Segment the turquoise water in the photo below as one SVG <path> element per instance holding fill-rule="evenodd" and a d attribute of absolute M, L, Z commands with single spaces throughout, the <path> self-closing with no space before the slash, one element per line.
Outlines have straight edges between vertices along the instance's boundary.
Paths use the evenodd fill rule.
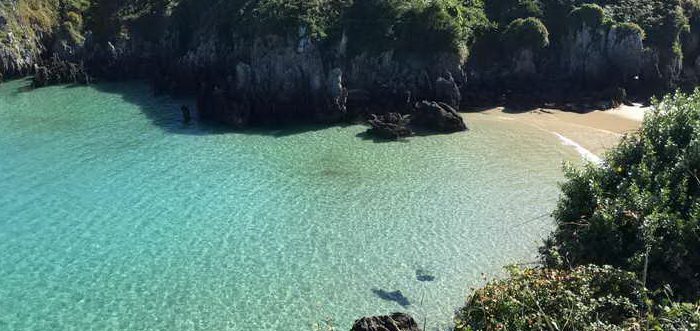
<path fill-rule="evenodd" d="M 537 244 L 551 228 L 551 219 L 538 217 L 552 210 L 558 195 L 557 183 L 562 177 L 560 161 L 577 158 L 575 152 L 560 145 L 555 136 L 526 126 L 477 115 L 470 117 L 472 131 L 463 134 L 413 138 L 407 142 L 377 143 L 356 136 L 365 130 L 359 126 L 237 133 L 199 123 L 188 126 L 179 123 L 179 101 L 151 95 L 142 84 L 115 84 L 92 87 L 52 87 L 30 92 L 21 90 L 27 81 L 14 81 L 0 87 L 0 330 L 314 330 L 332 323 L 339 330 L 348 330 L 356 317 L 406 310 L 428 324 L 428 330 L 449 325 L 452 314 L 472 288 L 483 282 L 482 274 L 498 274 L 504 264 L 535 261 Z M 411 304 L 403 306 L 374 294 L 400 290 Z M 417 269 L 436 277 L 432 282 L 418 282 Z"/>

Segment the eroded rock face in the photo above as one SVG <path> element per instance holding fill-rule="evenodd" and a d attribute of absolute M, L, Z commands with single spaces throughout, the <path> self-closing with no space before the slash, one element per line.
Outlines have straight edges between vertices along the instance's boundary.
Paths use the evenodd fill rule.
<path fill-rule="evenodd" d="M 517 51 L 513 59 L 513 67 L 514 73 L 516 77 L 521 79 L 533 77 L 537 74 L 537 69 L 535 61 L 535 55 L 534 51 L 530 48 L 525 48 Z"/>
<path fill-rule="evenodd" d="M 429 56 L 422 54 L 404 54 L 398 55 L 393 51 L 387 51 L 380 54 L 363 53 L 349 59 L 345 72 L 345 85 L 350 90 L 363 90 L 368 92 L 369 103 L 375 106 L 374 112 L 405 112 L 413 107 L 416 102 L 422 100 L 440 100 L 459 108 L 461 102 L 460 87 L 466 85 L 466 75 L 463 68 L 463 59 L 456 54 L 436 53 Z M 354 42 L 350 39 L 348 43 Z"/>
<path fill-rule="evenodd" d="M 591 27 L 584 25 L 572 33 L 564 40 L 565 50 L 563 64 L 572 79 L 578 79 L 587 84 L 604 86 L 624 83 L 643 73 L 643 67 L 650 66 L 655 67 L 654 62 L 658 63 L 658 57 L 653 59 L 644 59 L 649 55 L 645 54 L 642 34 L 638 32 L 615 26 L 611 27 L 605 26 Z"/>
<path fill-rule="evenodd" d="M 395 313 L 387 316 L 383 316 L 365 317 L 355 321 L 351 331 L 421 331 L 416 321 L 409 315 L 401 313 Z"/>
<path fill-rule="evenodd" d="M 638 33 L 630 33 L 630 31 L 624 30 L 614 26 L 608 33 L 606 43 L 606 51 L 609 62 L 620 76 L 618 79 L 626 80 L 641 73 L 643 61 L 644 51 L 643 36 Z"/>
<path fill-rule="evenodd" d="M 445 103 L 455 108 L 459 108 L 461 101 L 461 94 L 459 88 L 452 75 L 448 71 L 444 77 L 439 77 L 436 82 L 435 87 L 436 93 L 435 100 Z"/>
<path fill-rule="evenodd" d="M 241 40 L 240 48 L 229 49 L 215 41 L 205 42 L 184 56 L 181 62 L 193 78 L 201 82 L 198 93 L 199 110 L 204 116 L 237 126 L 285 124 L 292 122 L 335 122 L 345 117 L 347 92 L 343 86 L 344 74 L 341 68 L 326 69 L 321 52 L 311 40 L 305 37 L 299 39 L 290 37 L 268 36 L 257 38 L 251 43 Z M 237 59 L 233 65 L 225 65 L 232 59 Z"/>
<path fill-rule="evenodd" d="M 575 79 L 579 79 L 584 82 L 591 83 L 596 83 L 601 80 L 606 72 L 607 64 L 605 52 L 605 44 L 607 40 L 607 31 L 603 28 L 598 28 L 590 27 L 584 24 L 581 28 L 570 34 L 565 45 L 564 65 L 569 75 Z"/>

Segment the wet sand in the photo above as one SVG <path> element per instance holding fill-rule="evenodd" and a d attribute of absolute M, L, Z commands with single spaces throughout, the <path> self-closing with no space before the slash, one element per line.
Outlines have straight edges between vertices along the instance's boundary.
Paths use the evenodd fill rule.
<path fill-rule="evenodd" d="M 465 114 L 466 120 L 475 119 L 479 116 L 487 116 L 505 121 L 517 121 L 550 133 L 559 137 L 563 144 L 570 145 L 578 150 L 586 158 L 592 161 L 597 161 L 596 156 L 602 156 L 606 150 L 616 145 L 625 134 L 635 132 L 641 125 L 645 112 L 649 109 L 639 106 L 623 106 L 616 109 L 601 111 L 593 111 L 582 114 L 552 109 L 546 109 L 540 108 L 527 111 L 515 112 L 499 107 L 477 112 Z"/>

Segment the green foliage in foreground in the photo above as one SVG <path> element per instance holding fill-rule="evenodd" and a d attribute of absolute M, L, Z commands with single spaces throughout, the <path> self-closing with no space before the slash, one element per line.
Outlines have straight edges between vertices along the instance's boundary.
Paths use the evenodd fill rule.
<path fill-rule="evenodd" d="M 545 264 L 558 267 L 593 263 L 611 265 L 636 272 L 640 279 L 647 279 L 649 288 L 658 289 L 668 283 L 679 297 L 694 300 L 700 297 L 700 89 L 692 94 L 675 93 L 656 103 L 653 111 L 647 116 L 639 133 L 627 137 L 607 155 L 603 166 L 591 165 L 579 170 L 571 168 L 567 170 L 568 181 L 562 186 L 563 195 L 554 215 L 558 227 L 543 248 Z"/>
<path fill-rule="evenodd" d="M 644 300 L 644 290 L 634 274 L 607 267 L 583 266 L 570 271 L 539 269 L 512 269 L 510 279 L 492 282 L 485 287 L 474 292 L 468 300 L 466 306 L 457 313 L 455 330 L 460 331 L 495 330 L 561 330 L 582 331 L 591 330 L 630 330 L 698 330 L 700 326 L 700 304 L 682 304 L 668 302 L 650 306 Z"/>

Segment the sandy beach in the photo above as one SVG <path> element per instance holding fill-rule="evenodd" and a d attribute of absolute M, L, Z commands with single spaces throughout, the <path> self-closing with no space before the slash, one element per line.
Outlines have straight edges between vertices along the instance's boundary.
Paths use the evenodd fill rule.
<path fill-rule="evenodd" d="M 649 109 L 641 106 L 623 106 L 618 108 L 604 111 L 593 111 L 583 114 L 552 109 L 539 108 L 527 111 L 516 112 L 500 107 L 489 109 L 483 111 L 465 114 L 467 121 L 478 116 L 487 116 L 506 121 L 516 121 L 550 133 L 560 138 L 563 144 L 570 145 L 575 148 L 586 158 L 592 161 L 597 161 L 598 157 L 602 156 L 606 150 L 616 145 L 625 134 L 635 132 L 641 125 L 645 112 Z"/>

